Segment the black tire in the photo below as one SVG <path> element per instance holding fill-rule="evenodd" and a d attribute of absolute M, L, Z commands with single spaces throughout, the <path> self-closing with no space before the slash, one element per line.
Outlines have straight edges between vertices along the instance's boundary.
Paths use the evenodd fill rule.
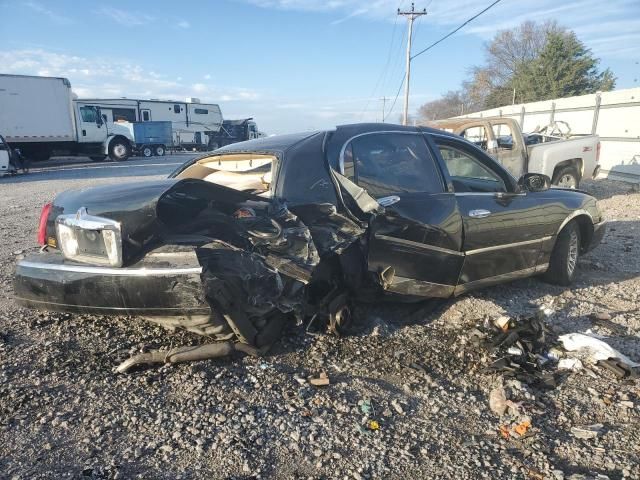
<path fill-rule="evenodd" d="M 154 152 L 152 147 L 148 145 L 146 145 L 142 148 L 141 152 L 143 156 L 148 158 L 152 156 Z"/>
<path fill-rule="evenodd" d="M 560 186 L 566 188 L 578 188 L 580 183 L 580 175 L 575 167 L 571 166 L 567 166 L 560 169 L 554 173 L 552 181 L 552 185 Z"/>
<path fill-rule="evenodd" d="M 580 248 L 580 230 L 576 221 L 571 221 L 562 229 L 557 238 L 551 256 L 548 271 L 542 276 L 546 282 L 563 286 L 569 286 L 574 280 Z"/>
<path fill-rule="evenodd" d="M 166 147 L 163 145 L 156 145 L 155 148 L 155 154 L 158 156 L 164 156 L 166 153 Z"/>
<path fill-rule="evenodd" d="M 94 162 L 103 162 L 106 158 L 106 156 L 102 155 L 100 156 L 90 156 L 89 158 Z"/>
<path fill-rule="evenodd" d="M 109 156 L 112 160 L 117 161 L 123 161 L 128 159 L 131 154 L 131 147 L 127 140 L 116 138 L 110 142 L 109 147 Z"/>

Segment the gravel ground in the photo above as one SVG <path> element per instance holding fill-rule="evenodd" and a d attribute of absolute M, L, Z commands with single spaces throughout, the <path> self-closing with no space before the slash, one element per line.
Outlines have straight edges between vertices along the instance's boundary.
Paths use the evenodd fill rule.
<path fill-rule="evenodd" d="M 107 177 L 34 181 L 0 181 L 0 279 L 6 293 L 0 300 L 0 478 L 445 478 L 551 478 L 640 478 L 640 381 L 618 379 L 596 367 L 562 375 L 557 388 L 545 391 L 482 370 L 487 357 L 469 342 L 469 331 L 482 320 L 505 315 L 513 318 L 547 308 L 546 321 L 556 333 L 592 330 L 607 337 L 607 343 L 640 362 L 640 236 L 640 194 L 631 192 L 628 185 L 604 180 L 583 185 L 600 199 L 611 225 L 602 246 L 580 260 L 577 281 L 571 290 L 530 279 L 488 289 L 437 305 L 401 305 L 359 306 L 357 333 L 345 338 L 305 334 L 293 327 L 265 358 L 240 357 L 145 369 L 126 375 L 116 375 L 112 369 L 131 354 L 148 349 L 202 343 L 204 339 L 185 332 L 170 333 L 141 319 L 34 312 L 17 307 L 11 298 L 14 263 L 22 253 L 36 251 L 35 236 L 40 206 L 62 190 L 115 181 Z M 499 416 L 489 409 L 488 394 L 502 383 L 517 412 Z M 499 427 L 530 420 L 531 426 L 524 436 L 502 437 Z M 591 424 L 603 424 L 595 439 L 576 438 L 570 429 Z M 304 380 L 325 371 L 331 383 L 318 388 Z M 596 322 L 589 318 L 593 312 L 608 312 L 612 320 Z M 122 177 L 116 181 L 134 181 L 138 177 Z"/>

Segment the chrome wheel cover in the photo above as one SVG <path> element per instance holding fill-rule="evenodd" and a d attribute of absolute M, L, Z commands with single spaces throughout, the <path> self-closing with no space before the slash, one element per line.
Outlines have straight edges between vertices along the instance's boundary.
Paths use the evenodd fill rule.
<path fill-rule="evenodd" d="M 116 144 L 114 147 L 114 152 L 117 157 L 122 157 L 126 156 L 127 150 L 126 146 L 122 144 Z"/>
<path fill-rule="evenodd" d="M 570 276 L 572 275 L 575 269 L 577 263 L 579 250 L 579 241 L 577 231 L 573 230 L 570 235 L 569 242 L 569 246 L 567 258 L 567 270 Z"/>
<path fill-rule="evenodd" d="M 570 174 L 565 174 L 560 177 L 560 178 L 558 182 L 558 186 L 561 187 L 566 188 L 570 188 L 574 189 L 577 188 L 577 182 L 574 176 Z"/>

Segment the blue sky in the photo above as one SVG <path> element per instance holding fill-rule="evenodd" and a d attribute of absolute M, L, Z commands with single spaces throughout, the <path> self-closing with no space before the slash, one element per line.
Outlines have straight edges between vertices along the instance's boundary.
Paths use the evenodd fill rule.
<path fill-rule="evenodd" d="M 225 118 L 255 117 L 263 131 L 274 133 L 330 127 L 337 124 L 381 119 L 382 96 L 394 98 L 404 74 L 404 48 L 406 21 L 396 18 L 397 7 L 409 8 L 409 0 L 239 0 L 183 1 L 167 0 L 139 1 L 0 0 L 0 72 L 69 77 L 75 92 L 82 96 L 182 99 L 195 96 L 206 102 L 219 103 Z M 573 30 L 618 77 L 617 88 L 640 87 L 640 0 L 527 1 L 503 0 L 498 5 L 434 49 L 413 61 L 410 107 L 414 112 L 421 104 L 459 86 L 471 66 L 482 62 L 484 44 L 499 28 L 509 28 L 529 19 L 539 21 L 554 19 Z M 489 4 L 492 0 L 416 0 L 416 8 L 427 7 L 429 14 L 415 22 L 414 51 L 431 43 Z M 402 106 L 402 93 L 388 119 L 398 121 Z"/>

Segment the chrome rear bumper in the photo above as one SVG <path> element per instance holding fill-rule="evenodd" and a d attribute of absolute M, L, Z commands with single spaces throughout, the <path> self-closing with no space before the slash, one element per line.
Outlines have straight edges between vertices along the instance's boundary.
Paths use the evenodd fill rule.
<path fill-rule="evenodd" d="M 202 270 L 193 251 L 155 251 L 133 266 L 126 268 L 102 267 L 66 261 L 60 253 L 43 253 L 30 256 L 18 262 L 14 282 L 15 298 L 18 303 L 31 308 L 88 313 L 146 315 L 164 315 L 209 314 L 211 309 L 205 299 L 200 276 Z"/>

